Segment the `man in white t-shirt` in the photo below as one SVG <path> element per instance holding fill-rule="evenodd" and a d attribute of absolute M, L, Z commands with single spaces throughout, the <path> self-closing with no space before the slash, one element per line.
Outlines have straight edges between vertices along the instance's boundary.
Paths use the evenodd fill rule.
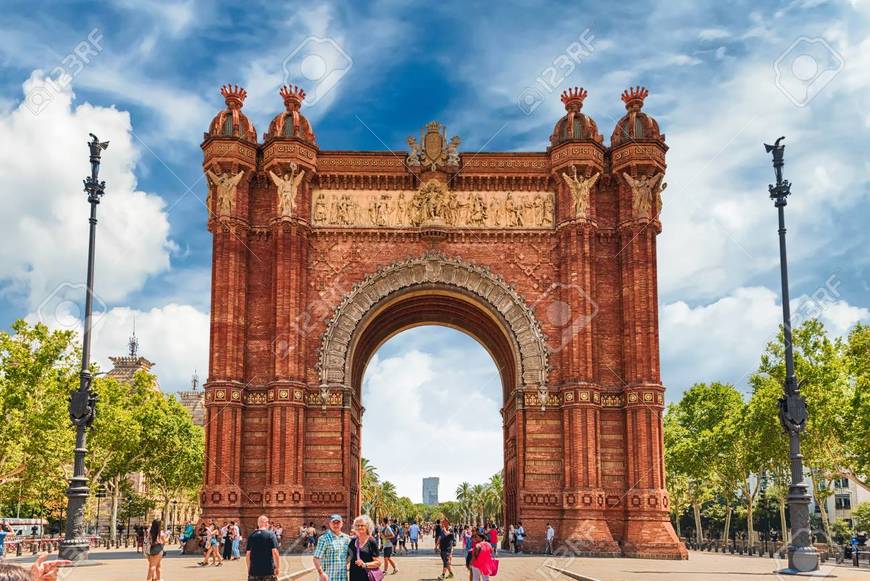
<path fill-rule="evenodd" d="M 555 531 L 551 524 L 547 522 L 546 537 L 546 547 L 545 554 L 552 555 L 553 553 L 553 543 L 555 535 Z"/>

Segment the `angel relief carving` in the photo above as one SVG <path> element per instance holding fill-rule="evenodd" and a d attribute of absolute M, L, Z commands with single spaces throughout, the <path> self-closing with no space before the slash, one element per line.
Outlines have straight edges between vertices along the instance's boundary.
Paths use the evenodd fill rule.
<path fill-rule="evenodd" d="M 578 177 L 577 171 L 576 167 L 573 167 L 573 175 L 569 175 L 563 171 L 562 176 L 569 188 L 572 195 L 574 214 L 575 218 L 586 218 L 589 214 L 591 190 L 597 182 L 600 176 L 600 172 L 595 173 L 594 175 L 587 178 Z"/>
<path fill-rule="evenodd" d="M 290 218 L 295 208 L 295 200 L 299 186 L 305 175 L 305 171 L 298 168 L 297 164 L 290 163 L 291 172 L 280 177 L 270 170 L 269 174 L 273 182 L 277 186 L 278 200 L 278 216 L 284 218 Z"/>
<path fill-rule="evenodd" d="M 666 183 L 660 183 L 664 175 L 661 171 L 651 176 L 642 175 L 637 178 L 633 178 L 630 174 L 623 172 L 623 177 L 629 185 L 632 191 L 632 203 L 633 217 L 636 218 L 656 219 L 660 213 L 662 208 L 662 201 L 661 192 L 667 187 Z"/>
<path fill-rule="evenodd" d="M 212 199 L 211 192 L 209 192 L 206 203 L 210 212 L 220 217 L 228 216 L 231 214 L 235 201 L 237 187 L 244 175 L 244 170 L 240 170 L 237 174 L 233 175 L 229 171 L 216 174 L 208 168 L 206 173 L 211 183 L 214 187 L 217 199 L 216 204 L 216 208 L 212 208 Z"/>

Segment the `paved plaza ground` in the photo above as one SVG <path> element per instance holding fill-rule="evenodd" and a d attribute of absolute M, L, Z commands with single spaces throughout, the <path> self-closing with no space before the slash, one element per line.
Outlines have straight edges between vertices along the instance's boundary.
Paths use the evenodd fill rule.
<path fill-rule="evenodd" d="M 797 579 L 793 577 L 778 576 L 774 570 L 784 564 L 775 559 L 690 552 L 689 561 L 669 561 L 634 559 L 552 558 L 536 555 L 502 556 L 499 575 L 493 581 L 569 581 L 570 578 L 546 568 L 548 564 L 564 568 L 587 577 L 604 581 L 628 580 L 647 581 L 708 581 Z M 132 581 L 145 579 L 146 565 L 144 558 L 129 550 L 94 551 L 91 557 L 93 565 L 65 571 L 62 581 Z M 246 581 L 244 561 L 227 562 L 221 567 L 198 568 L 196 556 L 180 556 L 177 550 L 172 550 L 164 561 L 163 574 L 164 581 Z M 440 560 L 430 548 L 422 548 L 418 554 L 398 558 L 399 574 L 386 576 L 386 581 L 435 581 L 440 572 Z M 845 566 L 826 565 L 818 577 L 828 579 L 870 581 L 870 568 L 856 569 Z M 282 574 L 298 571 L 311 566 L 311 555 L 293 555 L 284 557 Z M 467 577 L 462 554 L 458 551 L 454 557 L 455 581 L 466 581 Z M 312 573 L 300 578 L 306 581 L 316 581 L 316 576 Z M 32 561 L 32 558 L 12 559 L 18 562 Z"/>

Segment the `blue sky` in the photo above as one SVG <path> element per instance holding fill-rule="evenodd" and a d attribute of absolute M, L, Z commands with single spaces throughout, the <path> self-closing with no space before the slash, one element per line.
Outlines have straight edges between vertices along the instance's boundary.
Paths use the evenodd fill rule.
<path fill-rule="evenodd" d="M 88 170 L 84 141 L 89 130 L 112 142 L 102 170 L 109 192 L 101 206 L 97 271 L 100 317 L 94 342 L 98 359 L 122 350 L 135 317 L 142 353 L 156 361 L 164 390 L 181 389 L 195 367 L 203 377 L 207 359 L 210 235 L 206 232 L 200 142 L 209 122 L 223 104 L 217 87 L 230 81 L 248 88 L 245 110 L 261 134 L 282 105 L 276 91 L 284 79 L 284 60 L 317 37 L 337 46 L 351 65 L 333 88 L 305 109 L 323 149 L 404 149 L 406 137 L 434 118 L 463 138 L 462 150 L 542 150 L 563 109 L 557 94 L 575 84 L 589 89 L 584 111 L 595 119 L 606 141 L 624 109 L 618 95 L 629 85 L 646 85 L 651 92 L 644 109 L 657 118 L 671 146 L 659 249 L 663 374 L 671 400 L 694 381 L 718 379 L 744 385 L 764 343 L 774 336 L 779 315 L 775 210 L 765 194 L 773 172 L 761 144 L 786 134 L 786 175 L 794 184 L 788 212 L 792 291 L 797 313 L 819 314 L 837 334 L 870 317 L 870 282 L 867 137 L 870 124 L 870 1 L 710 2 L 543 3 L 533 2 L 475 3 L 270 3 L 146 2 L 4 2 L 0 51 L 0 194 L 5 211 L 0 218 L 0 318 L 7 324 L 21 315 L 75 328 L 84 267 L 87 204 L 78 184 Z M 442 361 L 455 341 L 442 334 L 412 349 L 413 332 L 395 338 L 397 349 Z M 569 58 L 572 45 L 584 38 L 590 49 L 559 82 L 548 83 L 548 68 Z M 530 91 L 538 97 L 531 113 L 520 101 Z"/>

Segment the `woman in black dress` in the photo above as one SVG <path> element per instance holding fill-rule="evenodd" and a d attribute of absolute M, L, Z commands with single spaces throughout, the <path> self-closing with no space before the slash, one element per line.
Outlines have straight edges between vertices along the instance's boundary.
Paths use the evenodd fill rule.
<path fill-rule="evenodd" d="M 379 570 L 381 564 L 377 542 L 372 536 L 375 526 L 372 520 L 365 514 L 354 519 L 352 528 L 354 536 L 348 548 L 348 552 L 350 563 L 350 572 L 349 581 L 369 581 L 368 570 Z"/>

